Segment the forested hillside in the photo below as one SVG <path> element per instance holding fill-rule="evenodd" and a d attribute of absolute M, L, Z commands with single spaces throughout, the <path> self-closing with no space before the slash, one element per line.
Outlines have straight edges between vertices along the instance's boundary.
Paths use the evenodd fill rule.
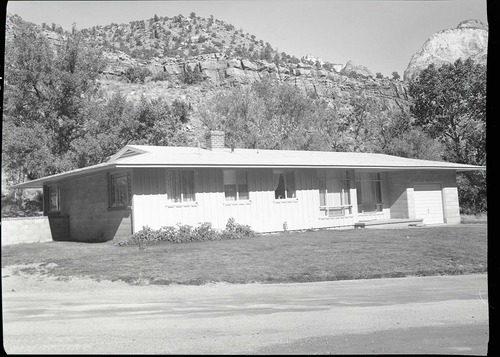
<path fill-rule="evenodd" d="M 172 145 L 202 145 L 207 128 L 225 130 L 228 144 L 235 147 L 375 152 L 418 158 L 485 165 L 485 129 L 486 67 L 471 60 L 460 61 L 437 68 L 432 65 L 408 82 L 372 75 L 365 67 L 348 64 L 340 70 L 336 65 L 288 55 L 223 21 L 201 18 L 192 13 L 189 17 L 177 16 L 171 18 L 155 16 L 148 20 L 66 32 L 54 24 L 33 25 L 16 16 L 8 16 L 5 61 L 5 83 L 2 144 L 3 198 L 12 196 L 3 186 L 102 162 L 126 144 Z M 467 174 L 460 177 L 462 208 L 471 212 L 484 211 L 486 207 L 484 174 Z"/>

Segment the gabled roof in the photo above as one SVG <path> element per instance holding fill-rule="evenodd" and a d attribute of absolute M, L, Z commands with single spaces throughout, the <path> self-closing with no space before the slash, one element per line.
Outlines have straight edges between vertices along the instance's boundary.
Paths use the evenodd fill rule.
<path fill-rule="evenodd" d="M 135 146 L 127 145 L 116 153 L 116 154 L 112 156 L 108 159 L 108 163 L 110 161 L 115 161 L 119 159 L 142 154 L 148 152 L 143 149 L 142 150 L 139 146 Z"/>
<path fill-rule="evenodd" d="M 160 167 L 189 168 L 217 167 L 222 168 L 344 168 L 382 171 L 387 170 L 404 170 L 425 169 L 466 171 L 475 170 L 486 170 L 485 166 L 478 166 L 427 160 L 412 159 L 382 154 L 345 152 L 298 151 L 292 150 L 230 149 L 218 149 L 210 150 L 194 147 L 177 147 L 134 145 L 127 145 L 110 158 L 104 163 L 62 173 L 16 185 L 15 188 L 25 188 L 42 187 L 44 183 L 56 182 L 62 179 L 94 172 L 120 168 Z"/>

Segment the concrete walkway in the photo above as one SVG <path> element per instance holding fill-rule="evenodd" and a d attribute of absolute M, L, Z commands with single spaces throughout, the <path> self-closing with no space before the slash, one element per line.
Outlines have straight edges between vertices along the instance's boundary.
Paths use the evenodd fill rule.
<path fill-rule="evenodd" d="M 488 296 L 486 275 L 418 277 L 293 284 L 257 284 L 241 285 L 219 284 L 200 286 L 130 286 L 120 283 L 84 281 L 62 282 L 11 277 L 3 272 L 3 285 L 4 347 L 7 353 L 123 353 L 194 354 L 353 353 L 415 353 L 486 354 L 488 337 Z"/>

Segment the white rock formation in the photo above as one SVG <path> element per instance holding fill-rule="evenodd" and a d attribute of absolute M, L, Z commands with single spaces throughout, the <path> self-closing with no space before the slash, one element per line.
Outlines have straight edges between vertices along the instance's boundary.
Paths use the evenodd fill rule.
<path fill-rule="evenodd" d="M 426 41 L 421 49 L 413 55 L 407 68 L 404 73 L 404 79 L 408 80 L 415 74 L 428 67 L 429 64 L 433 63 L 438 66 L 447 63 L 453 63 L 460 58 L 465 59 L 470 58 L 479 63 L 486 64 L 488 40 L 488 26 L 477 20 L 469 20 L 461 22 L 456 28 L 441 31 L 433 35 Z"/>

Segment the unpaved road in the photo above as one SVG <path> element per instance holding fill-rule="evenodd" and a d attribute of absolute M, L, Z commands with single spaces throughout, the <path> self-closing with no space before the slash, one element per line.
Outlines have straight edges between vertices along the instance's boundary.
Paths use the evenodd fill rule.
<path fill-rule="evenodd" d="M 418 277 L 293 284 L 255 284 L 241 285 L 219 284 L 200 286 L 130 286 L 122 283 L 100 282 L 78 279 L 67 282 L 38 277 L 14 276 L 9 269 L 2 269 L 3 327 L 4 348 L 7 353 L 69 354 L 74 353 L 96 354 L 101 353 L 125 354 L 129 353 L 168 354 L 291 354 L 422 353 L 486 355 L 488 339 L 487 275 Z"/>

